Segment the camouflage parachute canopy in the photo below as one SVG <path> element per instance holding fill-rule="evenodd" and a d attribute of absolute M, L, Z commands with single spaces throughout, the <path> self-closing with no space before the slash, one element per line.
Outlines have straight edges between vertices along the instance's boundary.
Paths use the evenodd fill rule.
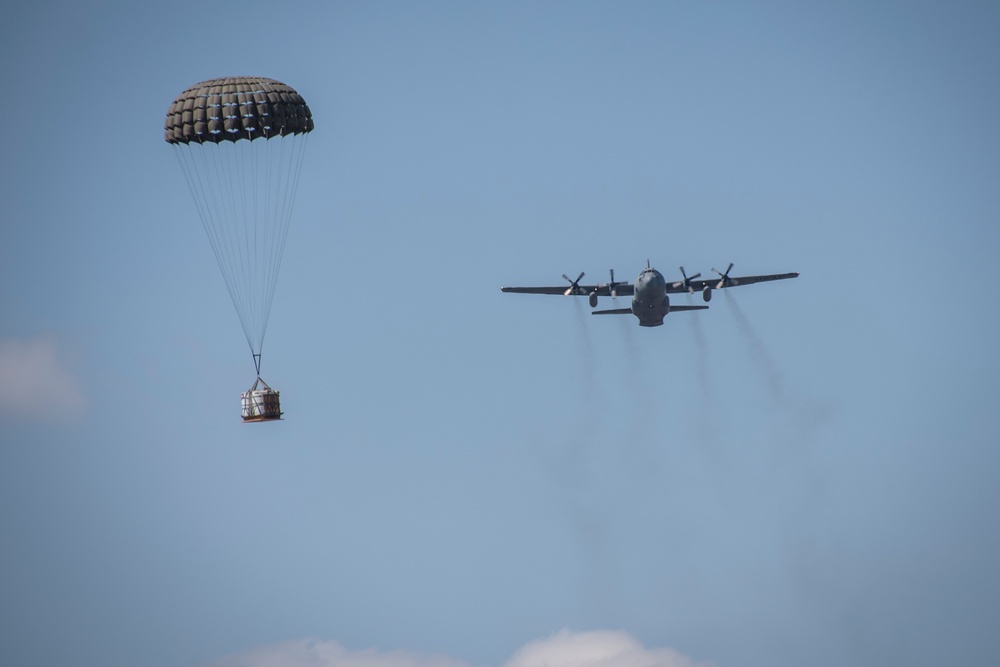
<path fill-rule="evenodd" d="M 311 112 L 303 99 L 293 88 L 273 79 L 254 77 L 226 77 L 203 81 L 182 92 L 169 107 L 165 122 L 165 140 L 169 143 L 215 143 L 245 139 L 265 138 L 310 132 L 314 127 Z"/>

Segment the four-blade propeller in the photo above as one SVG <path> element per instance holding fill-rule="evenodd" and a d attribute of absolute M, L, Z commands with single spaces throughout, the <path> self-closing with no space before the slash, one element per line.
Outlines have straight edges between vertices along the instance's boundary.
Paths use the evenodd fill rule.
<path fill-rule="evenodd" d="M 720 289 L 731 286 L 735 286 L 739 284 L 735 279 L 730 279 L 728 275 L 733 266 L 731 262 L 725 272 L 720 272 L 714 268 L 711 270 L 721 276 L 721 280 L 716 284 L 716 289 Z"/>
<path fill-rule="evenodd" d="M 617 286 L 624 283 L 617 283 L 614 278 L 614 270 L 610 268 L 610 283 L 608 284 L 609 292 L 611 297 L 616 298 L 617 296 Z"/>
<path fill-rule="evenodd" d="M 683 266 L 679 267 L 683 280 L 681 281 L 673 282 L 673 288 L 677 289 L 683 287 L 690 294 L 694 292 L 694 289 L 691 284 L 691 281 L 701 276 L 700 272 L 692 276 L 687 276 Z"/>
<path fill-rule="evenodd" d="M 580 294 L 579 284 L 580 280 L 585 276 L 584 272 L 581 272 L 578 277 L 575 281 L 571 279 L 565 274 L 561 276 L 570 283 L 570 286 L 564 293 L 565 296 Z"/>

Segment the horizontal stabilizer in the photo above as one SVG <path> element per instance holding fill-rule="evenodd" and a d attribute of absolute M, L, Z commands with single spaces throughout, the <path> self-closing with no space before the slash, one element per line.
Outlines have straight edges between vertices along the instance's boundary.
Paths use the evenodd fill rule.
<path fill-rule="evenodd" d="M 697 305 L 689 306 L 681 305 L 675 306 L 671 305 L 669 309 L 669 312 L 687 311 L 709 309 L 709 306 L 705 306 Z"/>
<path fill-rule="evenodd" d="M 629 315 L 633 314 L 631 308 L 619 308 L 621 309 L 616 309 L 596 311 L 592 311 L 592 314 L 596 315 L 601 314 L 614 314 Z"/>

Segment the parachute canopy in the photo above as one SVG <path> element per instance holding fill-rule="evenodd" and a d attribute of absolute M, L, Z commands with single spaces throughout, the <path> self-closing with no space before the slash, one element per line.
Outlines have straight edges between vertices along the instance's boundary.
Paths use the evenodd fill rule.
<path fill-rule="evenodd" d="M 311 112 L 302 97 L 292 88 L 276 80 L 257 77 L 232 77 L 207 80 L 183 91 L 170 106 L 165 119 L 165 140 L 173 145 L 253 355 L 259 376 L 260 356 L 288 230 L 308 134 L 314 127 Z"/>
<path fill-rule="evenodd" d="M 292 88 L 276 80 L 256 77 L 228 77 L 207 80 L 188 88 L 177 97 L 168 111 L 165 123 L 165 140 L 169 143 L 194 143 L 250 140 L 310 132 L 314 126 L 311 113 L 303 98 Z"/>

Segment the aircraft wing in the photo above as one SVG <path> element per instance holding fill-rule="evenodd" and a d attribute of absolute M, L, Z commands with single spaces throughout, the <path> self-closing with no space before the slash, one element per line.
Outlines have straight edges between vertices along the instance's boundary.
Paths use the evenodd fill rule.
<path fill-rule="evenodd" d="M 569 291 L 569 295 L 586 296 L 596 292 L 597 296 L 611 296 L 610 284 L 599 284 L 597 285 L 579 285 L 575 291 L 570 286 L 534 287 L 502 287 L 501 292 L 509 293 L 564 295 Z M 634 284 L 615 284 L 615 296 L 632 296 L 634 292 Z"/>
<path fill-rule="evenodd" d="M 799 272 L 792 272 L 788 273 L 737 277 L 728 277 L 724 285 L 720 286 L 723 282 L 722 278 L 690 280 L 690 289 L 694 292 L 700 292 L 706 287 L 710 287 L 713 289 L 719 289 L 753 284 L 762 282 L 795 278 L 799 276 Z M 667 283 L 667 293 L 682 293 L 688 291 L 683 284 L 671 283 Z"/>

